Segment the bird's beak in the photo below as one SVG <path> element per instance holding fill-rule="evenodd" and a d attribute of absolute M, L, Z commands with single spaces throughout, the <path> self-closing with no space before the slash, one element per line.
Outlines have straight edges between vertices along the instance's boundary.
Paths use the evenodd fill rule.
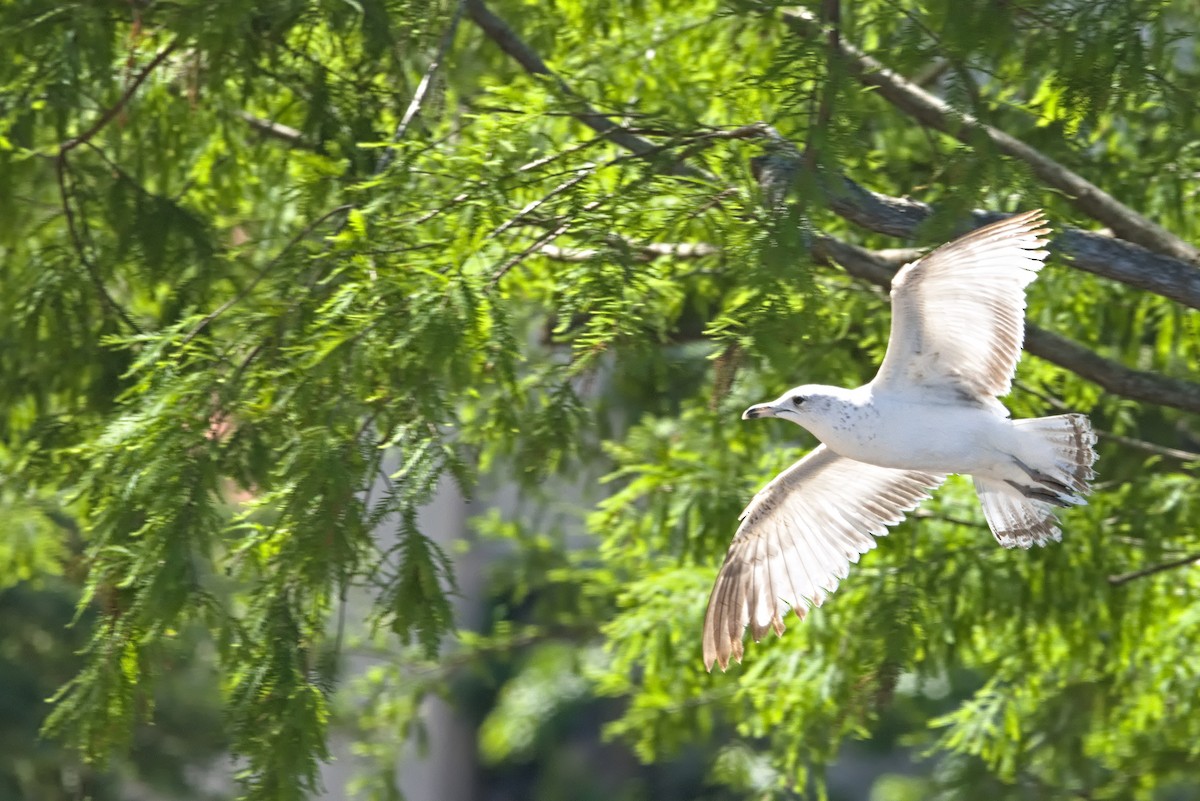
<path fill-rule="evenodd" d="M 776 417 L 775 408 L 769 403 L 761 403 L 750 407 L 743 412 L 742 419 L 751 419 L 763 417 Z"/>

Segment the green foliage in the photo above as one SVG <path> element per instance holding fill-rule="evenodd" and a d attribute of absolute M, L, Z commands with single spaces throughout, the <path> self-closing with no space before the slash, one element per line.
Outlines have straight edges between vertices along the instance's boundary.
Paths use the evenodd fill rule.
<path fill-rule="evenodd" d="M 887 341 L 886 295 L 810 257 L 818 233 L 872 248 L 938 243 L 973 209 L 1045 208 L 1056 224 L 1090 227 L 1068 200 L 985 140 L 964 142 L 928 130 L 854 81 L 820 36 L 801 37 L 780 20 L 785 4 L 766 2 L 493 4 L 570 86 L 527 74 L 470 19 L 473 2 L 180 2 L 168 4 L 6 5 L 0 12 L 0 378 L 0 598 L 34 609 L 47 582 L 78 593 L 75 628 L 49 615 L 54 668 L 23 693 L 55 697 L 45 729 L 96 766 L 142 747 L 143 724 L 171 720 L 181 704 L 166 691 L 183 643 L 201 642 L 246 799 L 304 798 L 318 787 L 332 721 L 359 728 L 357 752 L 373 765 L 362 793 L 392 799 L 396 742 L 418 731 L 424 696 L 467 694 L 464 671 L 488 675 L 491 707 L 478 713 L 481 752 L 496 765 L 536 759 L 573 708 L 604 703 L 607 734 L 659 765 L 708 749 L 707 791 L 779 796 L 815 792 L 846 740 L 868 737 L 904 709 L 903 740 L 936 760 L 931 777 L 881 783 L 877 798 L 1040 797 L 1143 798 L 1196 783 L 1200 574 L 1188 566 L 1128 577 L 1200 550 L 1199 459 L 1138 448 L 1141 439 L 1195 452 L 1200 435 L 1186 414 L 1104 393 L 1063 367 L 1027 357 L 1009 406 L 1020 416 L 1084 409 L 1105 433 L 1094 502 L 1066 516 L 1063 546 L 1014 554 L 993 546 L 968 484 L 953 482 L 858 565 L 835 597 L 780 641 L 753 646 L 739 671 L 708 676 L 699 663 L 698 628 L 712 577 L 748 497 L 813 442 L 796 428 L 738 422 L 739 410 L 800 381 L 852 384 L 869 379 Z M 922 74 L 948 103 L 1018 137 L 1186 239 L 1199 240 L 1195 8 L 1156 1 L 1015 3 L 842 3 L 840 34 L 904 75 Z M 1152 293 L 1084 274 L 1054 260 L 1030 291 L 1030 321 L 1141 371 L 1195 380 L 1200 362 L 1200 315 Z M 447 481 L 469 494 L 508 481 L 522 491 L 521 520 L 486 515 L 475 527 L 485 542 L 503 542 L 486 633 L 455 632 L 453 559 L 417 516 Z M 938 206 L 919 242 L 900 243 L 853 227 L 830 210 L 819 175 L 844 174 L 885 195 L 915 195 Z M 725 132 L 762 120 L 810 152 L 790 196 L 756 185 L 748 165 L 764 148 Z M 640 157 L 584 125 L 583 99 L 654 144 Z M 400 656 L 343 687 L 336 661 L 352 645 Z M 349 635 L 331 621 L 353 594 L 367 597 L 369 633 Z M 606 475 L 575 507 L 559 497 L 560 481 Z M 418 108 L 409 104 L 452 25 L 457 24 Z M 951 681 L 956 696 L 941 705 L 922 688 Z M 0 763 L 0 781 L 39 774 Z M 366 712 L 347 712 L 345 695 L 370 699 Z"/>

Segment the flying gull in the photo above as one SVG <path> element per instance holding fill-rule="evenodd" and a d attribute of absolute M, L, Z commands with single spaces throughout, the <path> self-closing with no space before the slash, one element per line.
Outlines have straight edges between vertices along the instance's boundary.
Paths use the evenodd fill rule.
<path fill-rule="evenodd" d="M 779 417 L 803 426 L 822 443 L 764 487 L 748 505 L 711 593 L 703 630 L 703 659 L 707 669 L 742 657 L 744 629 L 748 626 L 757 642 L 770 628 L 781 636 L 789 607 L 803 620 L 810 605 L 819 607 L 857 559 L 952 473 L 971 475 L 989 526 L 1000 546 L 1026 548 L 1062 538 L 1052 509 L 1085 503 L 1093 473 L 1095 435 L 1082 413 L 1013 421 L 997 398 L 1008 393 L 1024 337 L 1025 288 L 1043 266 L 1045 218 L 1035 210 L 978 229 L 903 267 L 893 279 L 891 338 L 879 371 L 871 382 L 855 389 L 805 384 L 745 411 L 742 418 Z"/>

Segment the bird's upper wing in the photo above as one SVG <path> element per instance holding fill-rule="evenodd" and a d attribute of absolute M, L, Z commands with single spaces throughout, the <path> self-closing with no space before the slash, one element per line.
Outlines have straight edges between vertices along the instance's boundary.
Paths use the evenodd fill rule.
<path fill-rule="evenodd" d="M 985 400 L 1008 394 L 1024 338 L 1025 287 L 1034 280 L 1046 255 L 1042 235 L 1048 233 L 1041 211 L 1032 211 L 983 227 L 941 247 L 899 271 L 893 280 L 891 292 L 893 312 L 890 343 L 873 385 L 897 393 L 916 388 L 947 390 L 962 399 Z"/>
<path fill-rule="evenodd" d="M 874 537 L 886 535 L 888 526 L 904 520 L 904 513 L 929 497 L 929 491 L 942 483 L 945 475 L 875 466 L 845 458 L 821 445 L 768 483 L 753 499 L 741 516 L 741 523 L 716 580 L 707 609 L 703 633 L 703 660 L 709 670 L 716 661 L 724 670 L 731 656 L 741 661 L 744 629 L 749 625 L 756 641 L 771 627 L 780 635 L 784 628 L 782 619 L 790 606 L 802 620 L 809 604 L 820 605 L 860 555 L 875 547 Z"/>

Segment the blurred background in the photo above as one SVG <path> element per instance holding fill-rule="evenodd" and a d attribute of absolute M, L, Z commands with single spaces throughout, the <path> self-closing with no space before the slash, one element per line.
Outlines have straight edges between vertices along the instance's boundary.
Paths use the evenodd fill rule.
<path fill-rule="evenodd" d="M 1200 6 L 1189 0 L 862 0 L 786 4 L 765 0 L 432 0 L 106 0 L 78 4 L 23 0 L 0 5 L 0 627 L 0 801 L 357 798 L 455 801 L 709 799 L 1182 801 L 1200 797 L 1200 216 Z M 1063 543 L 1007 552 L 991 538 L 969 480 L 954 478 L 857 565 L 828 602 L 721 673 L 704 671 L 698 638 L 709 591 L 745 504 L 765 482 L 816 444 L 796 425 L 740 419 L 741 410 L 803 382 L 854 386 L 871 378 L 888 342 L 890 275 L 920 253 L 988 220 L 1043 207 L 1053 227 L 1046 268 L 1030 288 L 1025 351 L 1007 406 L 1017 418 L 1085 411 L 1099 434 L 1098 482 L 1088 506 L 1062 514 Z"/>

